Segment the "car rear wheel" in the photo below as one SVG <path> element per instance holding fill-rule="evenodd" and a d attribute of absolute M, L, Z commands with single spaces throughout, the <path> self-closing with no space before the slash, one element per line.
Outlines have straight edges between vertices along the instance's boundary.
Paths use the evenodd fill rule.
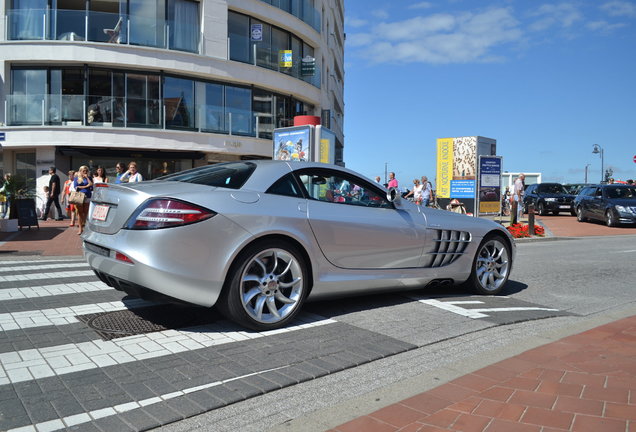
<path fill-rule="evenodd" d="M 472 265 L 472 271 L 469 279 L 465 282 L 465 286 L 473 289 L 476 293 L 484 295 L 494 295 L 500 293 L 508 279 L 511 267 L 511 255 L 510 248 L 505 240 L 500 235 L 490 235 L 485 238 L 479 246 Z"/>
<path fill-rule="evenodd" d="M 587 220 L 583 215 L 583 211 L 581 207 L 580 206 L 576 208 L 576 212 L 577 220 L 580 222 L 584 222 Z"/>
<path fill-rule="evenodd" d="M 611 210 L 607 210 L 606 213 L 606 219 L 605 217 L 606 224 L 608 227 L 612 227 L 616 226 L 616 220 Z"/>
<path fill-rule="evenodd" d="M 285 241 L 277 241 L 274 247 L 271 242 L 260 242 L 251 246 L 237 257 L 223 294 L 218 303 L 220 311 L 229 319 L 249 328 L 260 331 L 279 328 L 288 324 L 298 313 L 307 295 L 309 285 L 305 260 L 297 248 Z"/>

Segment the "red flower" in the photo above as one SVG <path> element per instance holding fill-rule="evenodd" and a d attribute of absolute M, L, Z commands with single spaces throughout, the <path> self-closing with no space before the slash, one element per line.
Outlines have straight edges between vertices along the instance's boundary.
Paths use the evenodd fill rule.
<path fill-rule="evenodd" d="M 529 232 L 529 225 L 525 225 L 518 223 L 507 227 L 508 230 L 514 238 L 524 238 L 532 236 Z M 535 225 L 533 235 L 541 236 L 545 235 L 545 231 L 542 226 Z"/>

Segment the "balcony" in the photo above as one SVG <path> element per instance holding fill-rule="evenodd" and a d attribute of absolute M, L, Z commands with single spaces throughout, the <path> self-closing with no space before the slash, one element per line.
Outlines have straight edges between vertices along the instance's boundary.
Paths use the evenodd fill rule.
<path fill-rule="evenodd" d="M 49 40 L 82 41 L 155 47 L 196 53 L 200 53 L 200 31 L 196 20 L 195 25 L 173 20 L 161 21 L 136 15 L 80 10 L 42 9 L 16 9 L 7 11 L 7 29 L 6 40 Z"/>

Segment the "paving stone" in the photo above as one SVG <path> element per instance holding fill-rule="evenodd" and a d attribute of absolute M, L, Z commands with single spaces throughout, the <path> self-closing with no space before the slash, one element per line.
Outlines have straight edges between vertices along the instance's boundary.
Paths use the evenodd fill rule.
<path fill-rule="evenodd" d="M 30 424 L 32 423 L 27 412 L 21 401 L 16 396 L 12 399 L 0 401 L 0 430 L 6 430 Z"/>
<path fill-rule="evenodd" d="M 94 425 L 102 431 L 105 432 L 112 432 L 116 431 L 119 432 L 136 431 L 138 430 L 126 422 L 121 418 L 117 415 L 113 415 L 95 420 Z"/>
<path fill-rule="evenodd" d="M 139 408 L 153 418 L 157 420 L 158 423 L 163 425 L 175 422 L 186 418 L 181 414 L 177 412 L 165 404 L 162 403 Z"/>
<path fill-rule="evenodd" d="M 282 388 L 297 384 L 298 382 L 297 380 L 290 377 L 278 371 L 271 371 L 261 374 L 261 377 L 276 383 Z"/>
<path fill-rule="evenodd" d="M 187 396 L 183 396 L 168 400 L 164 403 L 174 410 L 185 418 L 200 414 L 206 411 L 206 409 Z"/>
<path fill-rule="evenodd" d="M 129 424 L 134 425 L 135 430 L 146 430 L 157 427 L 161 425 L 156 418 L 150 415 L 146 412 L 140 409 L 135 409 L 130 411 L 119 414 L 119 417 Z"/>

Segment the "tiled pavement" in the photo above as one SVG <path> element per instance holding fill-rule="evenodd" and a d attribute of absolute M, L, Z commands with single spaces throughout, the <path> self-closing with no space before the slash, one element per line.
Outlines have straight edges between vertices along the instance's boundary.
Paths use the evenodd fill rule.
<path fill-rule="evenodd" d="M 426 392 L 378 410 L 332 429 L 338 432 L 442 431 L 531 432 L 579 431 L 584 432 L 636 432 L 636 317 L 633 316 L 536 348 L 471 373 Z"/>
<path fill-rule="evenodd" d="M 549 432 L 559 431 L 636 432 L 636 317 L 630 317 L 536 348 L 473 372 L 428 391 L 383 408 L 336 427 L 333 431 L 526 431 Z M 201 412 L 206 407 L 221 406 L 237 399 L 226 394 L 228 386 L 203 388 L 207 384 L 193 371 L 196 385 L 175 392 L 172 384 L 159 389 L 150 384 L 148 370 L 135 377 L 147 381 L 134 387 L 146 392 L 134 395 L 135 403 L 126 402 L 126 398 L 115 395 L 109 400 L 122 400 L 118 406 L 97 402 L 96 394 L 84 395 L 96 400 L 83 403 L 80 394 L 87 377 L 94 376 L 101 361 L 114 362 L 111 371 L 118 374 L 125 365 L 128 374 L 135 368 L 127 365 L 126 356 L 103 351 L 94 357 L 92 350 L 100 350 L 98 346 L 88 346 L 88 352 L 81 352 L 83 341 L 94 338 L 76 332 L 63 335 L 76 345 L 81 351 L 60 354 L 74 360 L 67 375 L 62 364 L 56 365 L 55 349 L 47 351 L 46 344 L 39 345 L 39 354 L 49 357 L 31 358 L 35 347 L 22 346 L 20 360 L 7 357 L 3 362 L 12 370 L 2 378 L 10 381 L 16 392 L 4 396 L 26 395 L 34 391 L 27 376 L 21 378 L 22 362 L 29 374 L 47 374 L 38 380 L 40 390 L 49 388 L 62 398 L 55 407 L 62 415 L 61 420 L 52 420 L 38 400 L 47 398 L 46 394 L 29 396 L 30 402 L 25 408 L 32 419 L 40 419 L 39 428 L 77 424 L 113 431 L 127 422 L 141 427 L 171 421 Z M 40 227 L 13 233 L 0 233 L 0 256 L 12 257 L 16 255 L 81 256 L 81 240 L 76 228 L 69 228 L 67 220 L 40 222 Z M 20 312 L 23 306 L 0 315 L 3 331 L 9 331 L 17 325 L 30 342 L 41 338 L 37 326 L 64 323 L 72 328 L 74 324 L 68 321 L 77 310 L 65 314 L 59 310 L 40 310 L 42 316 L 25 318 Z M 32 290 L 26 281 L 12 280 L 10 289 L 1 292 L 15 299 L 54 294 L 58 290 L 89 298 L 101 290 L 100 283 L 82 282 L 83 277 L 95 279 L 68 269 L 79 282 Z M 552 235 L 562 236 L 635 234 L 634 228 L 610 228 L 597 224 L 579 224 L 571 216 L 538 217 Z M 122 308 L 120 298 L 110 298 L 114 291 L 109 290 L 107 298 L 96 306 L 105 311 Z M 128 352 L 129 357 L 152 355 L 153 340 L 139 340 L 137 345 L 145 351 Z M 271 384 L 279 387 L 311 378 L 286 377 L 290 382 Z M 14 411 L 14 427 L 21 425 L 18 419 L 28 414 Z M 172 401 L 168 409 L 154 409 L 156 403 Z M 108 394 L 113 390 L 96 386 L 93 392 Z M 201 394 L 216 401 L 211 405 L 196 396 Z M 216 383 L 217 377 L 205 377 L 209 383 Z M 188 407 L 179 402 L 179 395 L 184 396 Z M 271 371 L 269 377 L 280 377 L 280 373 Z M 178 351 L 169 355 L 185 359 Z M 231 392 L 242 388 L 237 381 Z M 77 390 L 79 397 L 66 395 Z M 48 345 L 54 346 L 60 342 L 51 341 Z M 250 396 L 245 392 L 238 400 Z M 203 344 L 199 340 L 185 342 Z M 108 350 L 118 345 L 110 343 Z M 48 271 L 43 264 L 40 271 Z M 160 333 L 153 337 L 167 337 Z M 194 359 L 187 357 L 186 364 Z M 67 305 L 51 305 L 56 308 Z"/>

